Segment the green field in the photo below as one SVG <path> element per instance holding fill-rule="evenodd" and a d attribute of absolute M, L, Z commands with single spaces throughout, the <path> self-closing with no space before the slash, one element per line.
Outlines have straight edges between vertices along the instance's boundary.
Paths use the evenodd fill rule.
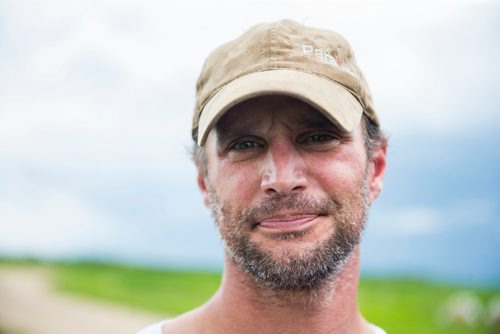
<path fill-rule="evenodd" d="M 388 333 L 427 333 L 500 333 L 500 288 L 475 288 L 446 285 L 407 279 L 376 279 L 362 278 L 360 286 L 360 305 L 362 312 L 368 320 L 386 329 Z M 159 270 L 117 265 L 90 263 L 68 264 L 53 264 L 45 264 L 52 276 L 56 287 L 62 292 L 100 299 L 128 305 L 162 314 L 166 316 L 179 314 L 200 304 L 209 298 L 218 287 L 220 280 L 220 274 L 194 271 L 177 271 Z M 2 262 L 4 266 L 14 264 Z M 493 305 L 496 300 L 496 314 Z"/>

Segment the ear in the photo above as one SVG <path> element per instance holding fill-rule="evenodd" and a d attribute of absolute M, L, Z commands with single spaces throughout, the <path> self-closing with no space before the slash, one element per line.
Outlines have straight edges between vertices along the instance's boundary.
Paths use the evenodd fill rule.
<path fill-rule="evenodd" d="M 374 150 L 372 159 L 369 163 L 370 165 L 369 180 L 370 200 L 371 204 L 378 196 L 382 190 L 386 166 L 387 141 L 384 141 L 382 145 Z"/>
<path fill-rule="evenodd" d="M 202 194 L 203 198 L 204 205 L 209 208 L 209 202 L 208 197 L 206 174 L 205 172 L 201 170 L 199 166 L 197 166 L 197 170 L 198 174 L 197 179 L 198 186 Z"/>

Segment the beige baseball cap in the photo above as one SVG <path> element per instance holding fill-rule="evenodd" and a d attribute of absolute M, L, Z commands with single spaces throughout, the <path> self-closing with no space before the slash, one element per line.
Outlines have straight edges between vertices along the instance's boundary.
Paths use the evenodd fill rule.
<path fill-rule="evenodd" d="M 266 23 L 255 26 L 236 39 L 225 44 L 214 50 L 206 60 L 197 83 L 196 104 L 193 118 L 192 135 L 200 147 L 204 144 L 209 132 L 224 113 L 237 104 L 254 97 L 265 95 L 284 95 L 294 97 L 311 105 L 320 111 L 339 128 L 346 132 L 350 132 L 359 124 L 363 111 L 375 124 L 379 122 L 374 110 L 371 96 L 366 80 L 356 64 L 352 48 L 342 36 L 332 31 L 310 28 L 290 20 L 285 20 L 273 23 Z"/>

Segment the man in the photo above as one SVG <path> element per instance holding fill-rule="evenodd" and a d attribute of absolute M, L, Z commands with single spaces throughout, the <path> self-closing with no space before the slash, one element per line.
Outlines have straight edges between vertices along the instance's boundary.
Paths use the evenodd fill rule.
<path fill-rule="evenodd" d="M 345 39 L 334 32 L 309 28 L 288 20 L 256 26 L 238 38 L 216 49 L 207 59 L 197 84 L 197 103 L 193 120 L 194 158 L 198 171 L 198 185 L 216 221 L 225 245 L 225 269 L 220 289 L 206 304 L 177 318 L 151 326 L 140 333 L 385 333 L 380 329 L 364 320 L 357 306 L 357 290 L 359 271 L 359 244 L 369 206 L 381 192 L 386 161 L 386 140 L 380 129 L 366 81 L 355 63 L 353 52 Z"/>

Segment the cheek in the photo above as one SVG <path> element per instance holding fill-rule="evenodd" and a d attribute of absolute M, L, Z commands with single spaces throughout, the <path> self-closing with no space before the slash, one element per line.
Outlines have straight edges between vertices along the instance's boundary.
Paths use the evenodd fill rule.
<path fill-rule="evenodd" d="M 229 205 L 233 208 L 246 208 L 254 198 L 260 187 L 259 177 L 256 174 L 256 166 L 242 166 L 221 162 L 216 166 L 214 166 L 211 179 L 213 180 L 212 185 L 217 194 L 222 206 Z"/>
<path fill-rule="evenodd" d="M 366 158 L 356 152 L 343 152 L 340 154 L 336 155 L 334 159 L 328 159 L 314 162 L 313 167 L 310 172 L 316 182 L 318 187 L 322 188 L 327 193 L 338 193 L 350 190 L 358 181 L 364 177 L 365 170 Z"/>

